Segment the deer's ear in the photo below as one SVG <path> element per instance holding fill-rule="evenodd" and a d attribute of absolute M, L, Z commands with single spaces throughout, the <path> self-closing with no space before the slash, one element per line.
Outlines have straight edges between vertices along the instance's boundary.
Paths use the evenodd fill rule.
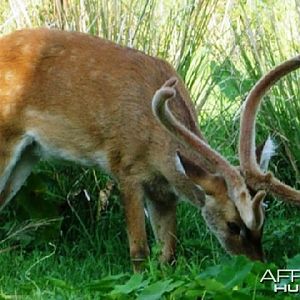
<path fill-rule="evenodd" d="M 205 177 L 209 176 L 209 172 L 203 167 L 198 165 L 186 156 L 185 156 L 178 151 L 177 150 L 176 156 L 177 154 L 177 170 L 181 171 L 182 172 L 186 175 L 192 179 L 192 178 L 199 177 Z"/>
<path fill-rule="evenodd" d="M 252 203 L 253 210 L 257 226 L 258 229 L 261 229 L 263 225 L 264 221 L 264 219 L 265 213 L 264 215 L 263 201 L 266 195 L 266 192 L 264 191 L 258 191 L 253 198 Z"/>
<path fill-rule="evenodd" d="M 187 157 L 177 152 L 177 156 L 183 169 L 186 176 L 190 178 L 194 183 L 198 185 L 204 190 L 206 194 L 214 196 L 218 193 L 226 193 L 227 189 L 226 183 L 223 177 L 216 175 L 210 173 L 206 168 L 195 163 Z"/>
<path fill-rule="evenodd" d="M 256 156 L 258 165 L 259 163 L 260 169 L 264 172 L 266 172 L 268 169 L 269 163 L 271 159 L 276 153 L 276 145 L 270 136 L 269 136 L 265 142 L 258 146 L 257 145 L 256 152 Z"/>

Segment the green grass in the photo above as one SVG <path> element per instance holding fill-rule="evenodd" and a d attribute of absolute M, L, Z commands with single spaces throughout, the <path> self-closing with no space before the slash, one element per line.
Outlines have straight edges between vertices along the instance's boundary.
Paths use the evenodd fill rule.
<path fill-rule="evenodd" d="M 204 299 L 226 299 L 225 296 L 234 299 L 247 299 L 244 293 L 256 294 L 255 299 L 269 299 L 273 296 L 271 287 L 259 283 L 259 278 L 270 265 L 254 264 L 244 259 L 231 259 L 221 248 L 215 238 L 206 228 L 199 212 L 183 202 L 178 208 L 178 259 L 175 266 L 159 266 L 157 255 L 159 249 L 155 246 L 149 224 L 148 223 L 149 242 L 152 247 L 151 256 L 147 264 L 143 279 L 146 283 L 137 283 L 136 290 L 130 290 L 128 281 L 133 280 L 122 208 L 119 202 L 117 190 L 113 190 L 106 210 L 102 211 L 96 222 L 96 209 L 92 208 L 93 214 L 90 218 L 90 207 L 85 205 L 87 201 L 82 194 L 74 193 L 73 198 L 69 198 L 71 206 L 65 205 L 62 209 L 63 220 L 52 221 L 59 224 L 60 231 L 50 221 L 48 225 L 40 221 L 32 221 L 26 225 L 32 225 L 27 229 L 23 221 L 22 204 L 19 199 L 4 211 L 2 215 L 6 214 L 7 219 L 2 232 L 9 232 L 12 237 L 1 243 L 0 262 L 1 268 L 0 285 L 3 295 L 27 299 L 93 299 L 98 296 L 107 299 L 134 299 L 154 284 L 169 281 L 166 287 L 161 287 L 161 292 L 168 299 L 195 299 L 199 296 L 206 295 Z M 297 255 L 300 243 L 298 232 L 300 217 L 294 209 L 284 208 L 280 201 L 267 210 L 267 221 L 265 227 L 264 245 L 269 262 L 274 262 L 279 267 L 284 268 L 287 264 L 288 258 Z M 57 174 L 50 172 L 51 176 L 66 178 L 66 173 L 73 179 L 70 185 L 74 186 L 73 182 L 89 189 L 93 171 L 84 172 L 85 176 L 74 167 L 56 166 Z M 57 193 L 70 194 L 69 180 L 59 178 L 59 183 L 54 186 L 50 193 L 39 185 L 44 201 L 48 201 L 47 196 L 51 198 Z M 246 276 L 240 275 L 234 285 L 228 285 L 234 273 L 248 268 L 252 271 Z M 118 295 L 116 290 L 118 285 L 125 285 L 131 292 L 125 295 Z M 92 207 L 97 204 L 97 191 L 90 194 Z M 50 165 L 46 164 L 37 169 L 38 174 L 44 173 L 41 168 L 50 169 Z M 169 291 L 168 286 L 174 283 L 180 285 Z M 221 270 L 227 265 L 228 276 Z M 192 286 L 195 294 L 188 295 Z M 48 182 L 47 177 L 44 175 L 43 182 Z M 27 193 L 26 186 L 21 193 Z M 299 264 L 294 264 L 295 268 L 299 268 Z M 103 175 L 96 173 L 97 178 Z M 71 177 L 76 173 L 78 178 Z M 47 228 L 51 229 L 49 234 Z"/>
<path fill-rule="evenodd" d="M 53 161 L 39 164 L 32 175 L 11 205 L 0 213 L 0 299 L 137 299 L 246 299 L 294 299 L 298 296 L 274 294 L 269 284 L 259 284 L 260 277 L 266 268 L 287 267 L 299 268 L 300 239 L 299 234 L 300 214 L 298 209 L 283 202 L 279 199 L 268 198 L 267 219 L 264 230 L 264 248 L 270 265 L 250 262 L 242 258 L 229 258 L 205 226 L 199 212 L 186 204 L 181 204 L 178 209 L 178 249 L 176 266 L 160 266 L 157 262 L 158 247 L 154 245 L 153 236 L 148 223 L 149 242 L 152 248 L 151 255 L 144 275 L 132 275 L 124 219 L 117 186 L 109 187 L 110 177 L 99 172 Z M 187 0 L 183 1 L 129 0 L 120 1 L 70 0 L 67 7 L 56 6 L 59 1 L 13 1 L 3 0 L 0 5 L 0 34 L 8 33 L 18 28 L 45 26 L 88 32 L 141 50 L 149 54 L 166 59 L 174 65 L 186 83 L 199 114 L 200 126 L 212 146 L 233 162 L 238 163 L 237 155 L 238 121 L 236 114 L 248 91 L 261 75 L 280 62 L 296 54 L 300 45 L 299 29 L 300 25 L 298 1 L 207 1 Z M 272 171 L 288 184 L 299 187 L 300 136 L 299 131 L 300 110 L 299 99 L 299 72 L 294 72 L 275 86 L 266 98 L 258 118 L 257 139 L 261 143 L 270 132 L 278 144 L 278 153 L 271 167 Z"/>
<path fill-rule="evenodd" d="M 266 269 L 271 269 L 274 274 L 277 267 L 273 264 L 264 264 L 257 262 L 252 262 L 243 257 L 236 257 L 232 259 L 223 259 L 219 264 L 208 266 L 192 264 L 187 264 L 184 258 L 179 259 L 177 267 L 166 266 L 160 267 L 152 259 L 148 262 L 146 271 L 142 274 L 132 274 L 115 255 L 110 268 L 105 255 L 98 256 L 93 250 L 87 251 L 86 246 L 78 244 L 72 251 L 70 244 L 67 249 L 62 248 L 58 250 L 54 245 L 50 245 L 42 250 L 32 250 L 29 254 L 23 251 L 7 252 L 1 255 L 2 274 L 0 281 L 2 286 L 0 295 L 1 299 L 139 299 L 270 299 L 274 297 L 273 288 L 269 282 L 263 283 L 259 282 Z M 300 260 L 299 255 L 289 260 L 284 264 L 290 268 L 297 268 Z M 276 294 L 277 299 L 296 299 L 283 294 Z"/>

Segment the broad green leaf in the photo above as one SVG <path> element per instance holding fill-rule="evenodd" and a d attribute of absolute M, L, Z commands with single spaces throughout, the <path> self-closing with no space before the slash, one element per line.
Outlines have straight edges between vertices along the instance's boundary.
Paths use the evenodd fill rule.
<path fill-rule="evenodd" d="M 227 269 L 228 273 L 225 273 L 226 271 L 222 274 L 223 276 L 222 277 L 218 277 L 218 279 L 222 281 L 222 279 L 227 280 L 224 282 L 226 288 L 232 288 L 237 285 L 242 283 L 252 270 L 253 264 L 252 262 L 249 262 L 244 265 L 245 266 L 240 266 L 239 268 L 230 270 L 229 268 Z M 227 278 L 231 275 L 231 279 Z"/>
<path fill-rule="evenodd" d="M 253 80 L 245 78 L 236 68 L 232 61 L 227 57 L 221 64 L 215 61 L 212 61 L 211 64 L 212 79 L 215 84 L 219 86 L 221 92 L 230 100 L 234 100 L 238 96 L 244 95 L 245 93 L 249 91 L 253 84 Z"/>
<path fill-rule="evenodd" d="M 201 280 L 200 284 L 204 286 L 207 290 L 215 292 L 216 291 L 220 291 L 224 290 L 224 284 L 220 282 L 215 279 L 205 279 Z"/>
<path fill-rule="evenodd" d="M 144 287 L 145 286 L 149 283 L 149 280 L 144 280 L 143 282 L 143 275 L 139 273 L 131 276 L 131 277 L 125 284 L 121 285 L 116 285 L 114 289 L 111 293 L 111 295 L 118 294 L 129 294 L 134 291 Z"/>
<path fill-rule="evenodd" d="M 217 276 L 221 271 L 222 269 L 222 265 L 217 265 L 213 266 L 210 266 L 203 271 L 199 274 L 199 278 L 209 278 Z"/>
<path fill-rule="evenodd" d="M 91 290 L 95 290 L 103 292 L 109 292 L 115 287 L 119 280 L 124 279 L 129 275 L 125 274 L 121 274 L 123 273 L 116 275 L 111 275 L 103 278 L 99 280 L 95 280 L 90 283 L 83 286 L 83 288 L 86 288 Z"/>
<path fill-rule="evenodd" d="M 172 280 L 167 280 L 163 281 L 160 281 L 152 284 L 145 288 L 140 294 L 137 298 L 137 300 L 156 300 L 161 299 L 161 297 L 165 292 L 169 292 L 171 286 Z M 177 286 L 173 286 L 174 289 Z"/>

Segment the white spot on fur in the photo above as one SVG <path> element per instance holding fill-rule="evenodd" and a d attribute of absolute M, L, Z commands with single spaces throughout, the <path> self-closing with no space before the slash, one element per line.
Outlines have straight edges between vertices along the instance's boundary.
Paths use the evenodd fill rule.
<path fill-rule="evenodd" d="M 2 115 L 5 119 L 6 118 L 11 114 L 15 112 L 15 111 L 16 104 L 14 103 L 7 103 L 3 105 L 2 104 L 1 111 Z"/>
<path fill-rule="evenodd" d="M 20 84 L 16 84 L 16 82 L 15 80 L 11 80 L 11 81 L 8 82 L 8 80 L 5 85 L 0 86 L 0 96 L 3 97 L 8 97 L 13 99 L 14 98 L 19 95 L 22 90 L 23 86 Z M 7 99 L 3 101 L 3 103 L 7 103 L 8 99 Z M 10 102 L 9 105 L 11 105 L 15 106 Z M 3 107 L 1 107 L 2 112 L 3 111 Z M 11 74 L 7 76 L 11 76 Z"/>
<path fill-rule="evenodd" d="M 269 136 L 267 140 L 266 141 L 261 154 L 260 163 L 260 167 L 262 171 L 266 172 L 268 168 L 271 158 L 275 155 L 276 151 L 276 145 L 270 136 Z"/>
<path fill-rule="evenodd" d="M 2 88 L 2 90 L 0 87 L 0 96 L 2 97 L 6 97 L 10 96 L 10 90 L 6 88 Z"/>
<path fill-rule="evenodd" d="M 20 84 L 16 84 L 13 89 L 14 89 L 14 92 L 17 93 L 21 91 L 23 87 L 24 86 Z"/>
<path fill-rule="evenodd" d="M 7 70 L 4 74 L 4 77 L 5 81 L 12 82 L 10 81 L 14 80 L 15 76 L 15 73 L 13 71 L 9 70 L 8 72 Z"/>
<path fill-rule="evenodd" d="M 32 51 L 33 50 L 31 45 L 27 44 L 25 44 L 22 49 L 23 53 L 26 54 L 30 54 Z"/>

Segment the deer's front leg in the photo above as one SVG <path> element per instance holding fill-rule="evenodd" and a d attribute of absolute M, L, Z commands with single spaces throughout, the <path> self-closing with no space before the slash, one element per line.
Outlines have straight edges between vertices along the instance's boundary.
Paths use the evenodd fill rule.
<path fill-rule="evenodd" d="M 147 207 L 153 231 L 157 242 L 162 246 L 160 259 L 163 263 L 167 262 L 171 262 L 174 260 L 176 245 L 176 212 L 177 196 L 169 185 L 168 181 L 162 177 L 157 177 L 143 186 L 144 187 L 146 194 Z"/>
<path fill-rule="evenodd" d="M 153 199 L 147 199 L 147 206 L 153 231 L 157 242 L 162 245 L 160 260 L 163 263 L 169 263 L 173 262 L 175 257 L 176 243 L 176 201 L 167 202 L 161 202 L 156 199 L 152 198 Z"/>
<path fill-rule="evenodd" d="M 147 241 L 147 237 L 145 227 L 145 222 L 144 207 L 143 198 L 144 194 L 142 188 L 137 184 L 134 185 L 128 184 L 122 188 L 122 197 L 124 205 L 125 214 L 127 226 L 128 239 L 129 239 L 130 254 L 133 265 L 134 272 L 138 272 L 142 270 L 144 261 L 145 261 L 149 254 L 149 249 Z"/>

